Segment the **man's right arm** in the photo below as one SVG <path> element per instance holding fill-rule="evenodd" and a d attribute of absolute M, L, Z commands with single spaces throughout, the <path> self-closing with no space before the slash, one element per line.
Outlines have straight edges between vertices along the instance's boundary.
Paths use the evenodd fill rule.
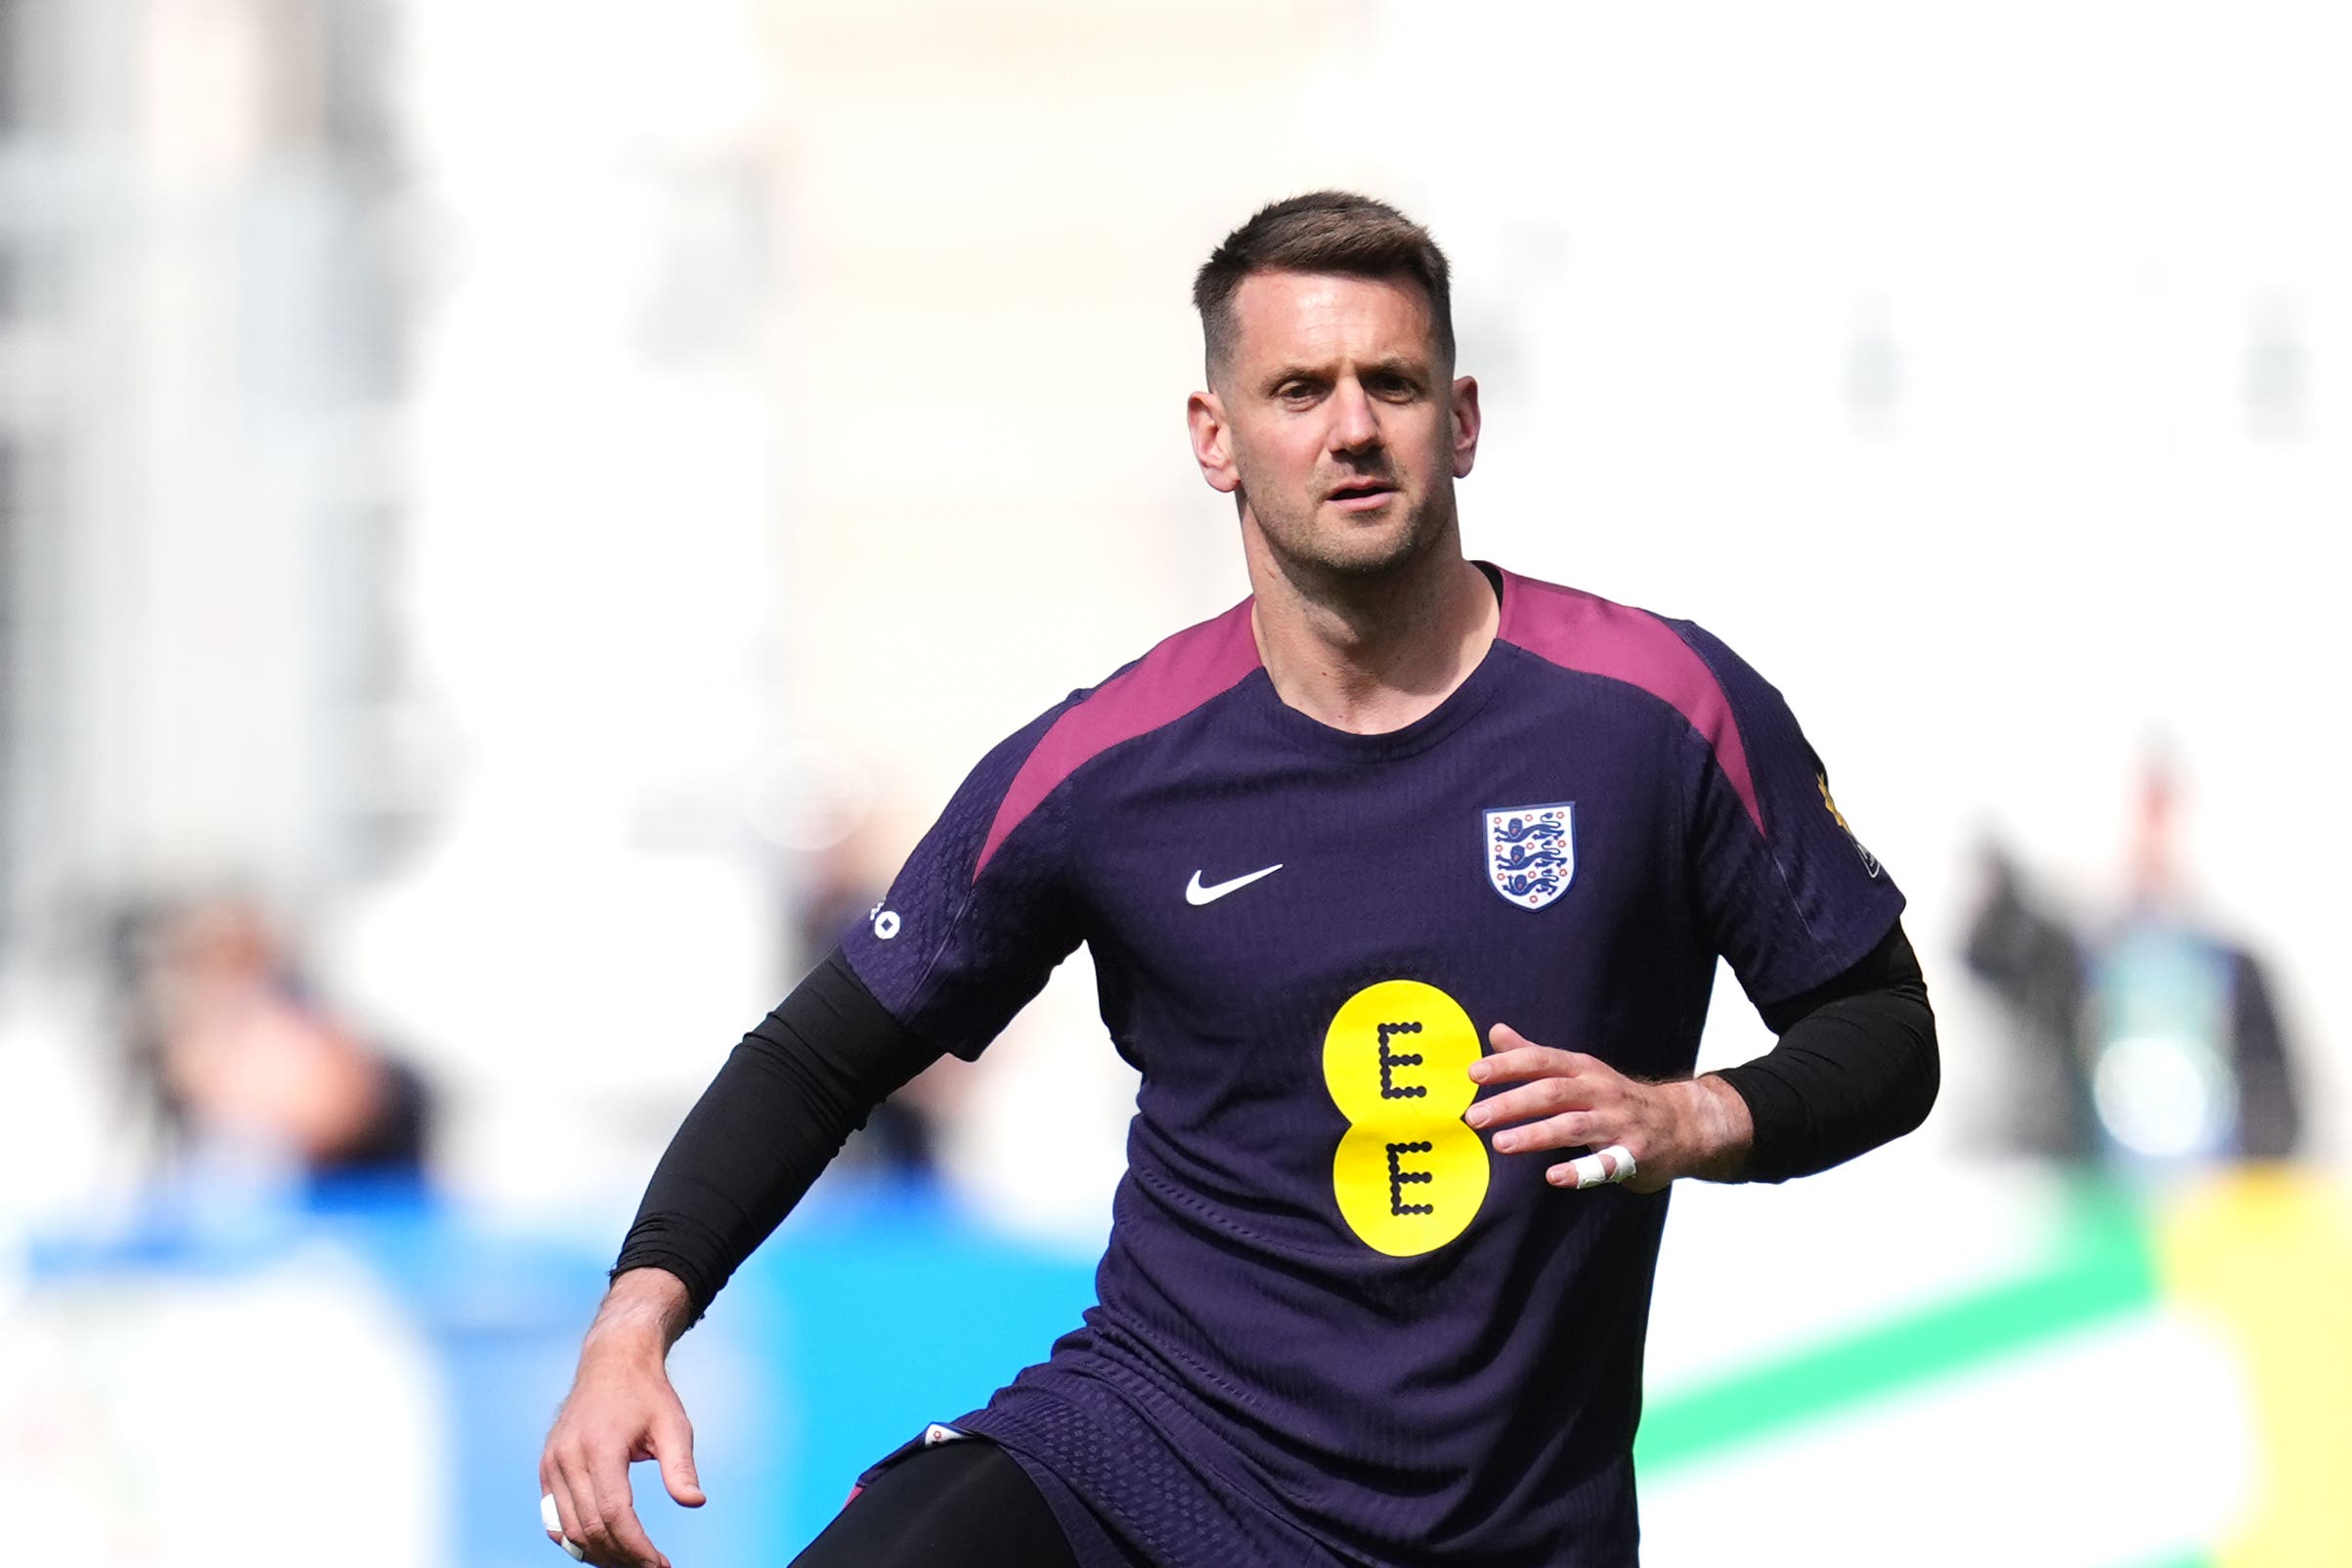
<path fill-rule="evenodd" d="M 691 1304 L 689 1323 L 700 1317 L 731 1274 L 781 1221 L 878 1104 L 943 1054 L 897 1021 L 861 981 L 838 948 L 743 1039 L 683 1122 L 657 1166 L 613 1272 L 616 1281 L 630 1270 L 657 1267 L 684 1283 Z"/>
<path fill-rule="evenodd" d="M 554 1498 L 564 1535 L 608 1568 L 669 1568 L 634 1516 L 627 1468 L 636 1459 L 657 1459 L 673 1499 L 691 1507 L 704 1500 L 693 1470 L 690 1425 L 665 1370 L 666 1352 L 707 1307 L 730 1275 L 786 1215 L 875 1106 L 941 1054 L 897 1022 L 871 994 L 838 948 L 741 1042 L 681 1125 L 659 1163 L 612 1275 L 611 1286 L 584 1341 L 575 1382 L 548 1434 L 540 1468 L 542 1492 Z"/>
<path fill-rule="evenodd" d="M 1031 769 L 1032 755 L 1086 694 L 1074 694 L 994 748 L 972 771 L 893 882 L 885 903 L 743 1039 L 681 1125 L 658 1165 L 614 1270 L 612 1292 L 583 1351 L 580 1373 L 541 1462 L 543 1490 L 555 1494 L 566 1536 L 606 1568 L 658 1568 L 662 1561 L 629 1510 L 628 1466 L 635 1459 L 660 1458 L 674 1497 L 679 1492 L 672 1455 L 684 1453 L 684 1418 L 661 1363 L 670 1343 L 703 1313 L 733 1272 L 788 1213 L 877 1104 L 945 1052 L 976 1058 L 1079 940 L 1077 907 L 1066 884 L 1068 759 Z M 597 1526 L 578 1535 L 572 1507 L 584 1491 L 596 1510 Z"/>

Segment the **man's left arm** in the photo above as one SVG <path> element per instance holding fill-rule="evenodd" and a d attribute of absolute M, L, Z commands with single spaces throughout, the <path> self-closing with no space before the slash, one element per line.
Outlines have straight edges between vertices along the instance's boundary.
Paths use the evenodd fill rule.
<path fill-rule="evenodd" d="M 1567 1160 L 1548 1169 L 1547 1180 L 1564 1188 L 1619 1179 L 1635 1192 L 1655 1192 L 1682 1175 L 1720 1181 L 1777 1181 L 1825 1169 L 1915 1129 L 1925 1119 L 1939 1087 L 1939 1056 L 1923 973 L 1898 922 L 1865 957 L 1826 983 L 1761 1011 L 1780 1038 L 1772 1051 L 1739 1067 L 1683 1080 L 1654 1083 L 1626 1076 L 1595 1057 L 1529 1042 L 1505 1024 L 1493 1029 L 1495 1053 L 1470 1067 L 1479 1083 L 1518 1085 L 1476 1104 L 1464 1117 L 1473 1128 L 1492 1129 L 1496 1152 L 1512 1154 L 1557 1149 L 1625 1150 L 1633 1163 L 1628 1176 L 1606 1155 L 1598 1173 Z"/>
<path fill-rule="evenodd" d="M 1834 980 L 1762 1012 L 1779 1043 L 1762 1058 L 1709 1076 L 1729 1084 L 1747 1105 L 1754 1133 L 1735 1179 L 1775 1182 L 1818 1172 L 1912 1131 L 1924 1122 L 1938 1096 L 1941 1072 L 1935 1021 L 1920 964 L 1898 922 L 1869 954 Z"/>

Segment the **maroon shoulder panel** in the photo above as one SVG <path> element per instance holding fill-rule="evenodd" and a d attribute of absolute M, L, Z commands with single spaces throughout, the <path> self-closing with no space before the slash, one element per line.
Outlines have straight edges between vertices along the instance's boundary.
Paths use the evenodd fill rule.
<path fill-rule="evenodd" d="M 1089 760 L 1115 745 L 1176 720 L 1234 686 L 1261 665 L 1250 621 L 1251 601 L 1245 600 L 1224 614 L 1167 637 L 1133 666 L 1102 685 L 1058 719 L 1017 772 L 997 811 L 974 868 L 975 882 L 1002 842 L 1061 784 Z"/>
<path fill-rule="evenodd" d="M 1709 742 L 1727 781 L 1762 835 L 1764 822 L 1747 754 L 1728 698 L 1705 662 L 1659 616 L 1578 590 L 1503 572 L 1506 587 L 1498 636 L 1563 668 L 1620 680 L 1638 687 L 1672 706 Z"/>

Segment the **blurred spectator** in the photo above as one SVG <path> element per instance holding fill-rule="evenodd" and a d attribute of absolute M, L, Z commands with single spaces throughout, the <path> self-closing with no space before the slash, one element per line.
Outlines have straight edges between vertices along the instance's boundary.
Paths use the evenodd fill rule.
<path fill-rule="evenodd" d="M 135 1079 L 153 1100 L 174 1161 L 196 1165 L 219 1157 L 269 1162 L 311 1180 L 359 1175 L 415 1180 L 424 1174 L 432 1114 L 430 1089 L 414 1069 L 374 1048 L 312 998 L 271 925 L 252 904 L 237 899 L 214 899 L 125 916 L 117 946 L 131 1015 L 127 1042 Z"/>
<path fill-rule="evenodd" d="M 2014 1016 L 2028 1059 L 2008 1122 L 2016 1141 L 2031 1152 L 2142 1165 L 2215 1158 L 2277 1159 L 2293 1155 L 2302 1141 L 2302 1119 L 2292 1066 L 2264 967 L 2253 953 L 2196 919 L 2183 894 L 2176 850 L 2177 782 L 2170 764 L 2157 756 L 2142 773 L 2132 834 L 2128 894 L 2123 914 L 2110 930 L 2079 934 L 2035 902 L 2014 862 L 1997 847 L 1985 849 L 1989 889 L 1968 936 L 1967 959 L 1973 971 L 1995 989 Z"/>
<path fill-rule="evenodd" d="M 1996 844 L 1982 849 L 1987 891 L 1970 931 L 1966 955 L 1971 970 L 1994 988 L 2011 1014 L 2021 1048 L 2004 1072 L 2012 1091 L 2001 1127 L 2005 1138 L 2026 1153 L 2065 1158 L 2085 1158 L 2095 1146 L 2096 1128 L 2077 1040 L 2083 1011 L 2084 964 L 2076 934 L 2037 904 L 2014 859 Z"/>

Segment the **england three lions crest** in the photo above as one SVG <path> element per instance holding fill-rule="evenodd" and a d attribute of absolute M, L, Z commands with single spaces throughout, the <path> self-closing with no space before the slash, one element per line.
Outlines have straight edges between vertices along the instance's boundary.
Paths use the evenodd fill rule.
<path fill-rule="evenodd" d="M 1574 871 L 1573 802 L 1487 810 L 1483 815 L 1486 865 L 1491 885 L 1503 898 L 1524 909 L 1540 909 L 1554 900 L 1572 882 Z"/>

